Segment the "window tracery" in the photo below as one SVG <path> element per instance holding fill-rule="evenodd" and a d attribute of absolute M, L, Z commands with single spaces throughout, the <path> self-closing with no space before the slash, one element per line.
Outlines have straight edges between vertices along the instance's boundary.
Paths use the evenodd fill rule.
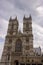
<path fill-rule="evenodd" d="M 19 39 L 18 39 L 15 44 L 15 52 L 21 52 L 22 50 L 22 41 Z"/>

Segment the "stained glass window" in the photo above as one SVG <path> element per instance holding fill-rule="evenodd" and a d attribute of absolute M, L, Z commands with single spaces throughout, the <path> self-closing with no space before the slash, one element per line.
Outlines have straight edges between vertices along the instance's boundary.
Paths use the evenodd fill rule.
<path fill-rule="evenodd" d="M 15 52 L 21 52 L 22 50 L 22 41 L 19 39 L 18 39 L 15 44 Z"/>

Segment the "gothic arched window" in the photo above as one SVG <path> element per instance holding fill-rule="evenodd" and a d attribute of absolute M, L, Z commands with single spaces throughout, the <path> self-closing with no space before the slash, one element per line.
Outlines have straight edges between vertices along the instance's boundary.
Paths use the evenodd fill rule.
<path fill-rule="evenodd" d="M 30 23 L 26 22 L 26 31 L 30 30 L 29 29 L 29 24 Z"/>
<path fill-rule="evenodd" d="M 7 59 L 9 62 L 10 58 L 10 53 L 8 53 L 7 55 Z"/>
<path fill-rule="evenodd" d="M 21 52 L 22 50 L 22 41 L 19 39 L 18 39 L 15 44 L 15 52 Z"/>

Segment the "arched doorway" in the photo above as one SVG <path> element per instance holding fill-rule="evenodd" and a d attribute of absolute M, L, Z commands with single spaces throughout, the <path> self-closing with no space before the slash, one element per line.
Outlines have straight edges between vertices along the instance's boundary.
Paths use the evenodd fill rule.
<path fill-rule="evenodd" d="M 18 60 L 15 60 L 14 63 L 14 65 L 19 65 L 19 64 Z"/>

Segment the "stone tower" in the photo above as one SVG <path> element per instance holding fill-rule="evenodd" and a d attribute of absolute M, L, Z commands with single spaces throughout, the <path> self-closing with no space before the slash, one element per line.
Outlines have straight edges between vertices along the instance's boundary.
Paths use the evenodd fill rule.
<path fill-rule="evenodd" d="M 14 34 L 17 34 L 18 32 L 18 22 L 17 17 L 14 19 L 13 20 L 10 16 L 8 28 L 8 34 L 12 34 L 10 35 Z"/>
<path fill-rule="evenodd" d="M 9 65 L 9 61 L 8 61 L 10 58 L 11 52 L 13 47 L 12 42 L 12 40 L 13 36 L 17 34 L 18 32 L 18 22 L 17 17 L 14 19 L 13 20 L 10 16 L 8 27 L 7 34 L 6 36 L 4 48 L 1 61 L 5 63 L 2 65 L 7 65 L 5 64 Z"/>
<path fill-rule="evenodd" d="M 33 49 L 33 40 L 32 27 L 32 21 L 31 14 L 30 16 L 26 18 L 24 15 L 23 22 L 23 32 L 26 36 L 27 34 L 26 39 L 26 46 L 28 47 L 25 47 L 29 49 L 27 50 L 29 51 Z"/>
<path fill-rule="evenodd" d="M 18 22 L 17 17 L 14 19 L 10 18 L 9 21 L 8 29 L 7 34 L 5 40 L 4 48 L 3 51 L 1 60 L 1 64 L 0 65 L 36 65 L 37 63 L 41 63 L 41 59 L 42 61 L 43 59 L 43 57 L 41 56 L 37 56 L 37 54 L 35 54 L 34 50 L 33 52 L 33 40 L 32 27 L 32 17 L 30 16 L 26 18 L 24 15 L 23 22 L 23 33 L 20 31 L 18 31 L 18 27 L 19 23 Z M 42 65 L 43 64 L 41 64 L 41 65 Z"/>

